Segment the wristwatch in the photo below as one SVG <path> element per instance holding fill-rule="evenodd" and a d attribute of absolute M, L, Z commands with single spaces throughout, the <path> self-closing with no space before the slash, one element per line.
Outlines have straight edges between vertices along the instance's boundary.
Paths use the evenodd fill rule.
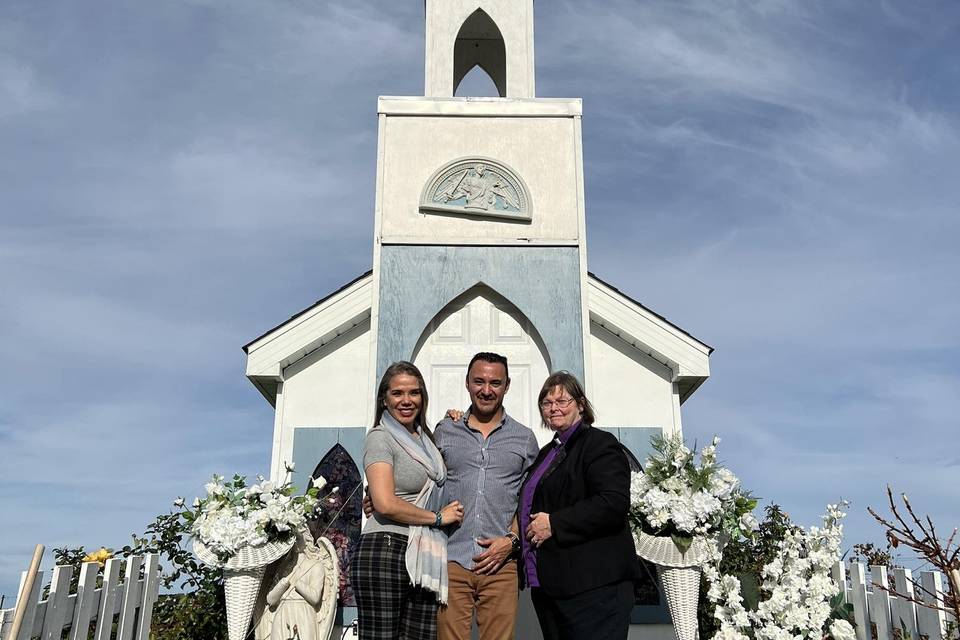
<path fill-rule="evenodd" d="M 511 531 L 508 531 L 505 536 L 511 538 L 512 548 L 513 551 L 519 551 L 521 544 L 519 536 Z"/>

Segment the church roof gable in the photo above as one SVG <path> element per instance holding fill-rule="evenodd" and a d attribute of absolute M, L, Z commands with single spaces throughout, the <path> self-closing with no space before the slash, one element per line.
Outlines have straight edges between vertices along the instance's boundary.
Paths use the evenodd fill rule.
<path fill-rule="evenodd" d="M 602 285 L 621 297 L 626 301 L 638 307 L 658 320 L 691 339 L 708 350 L 707 353 L 711 354 L 715 349 L 703 342 L 665 317 L 659 314 L 622 291 L 615 286 L 607 282 L 592 272 L 588 272 L 589 278 Z"/>
<path fill-rule="evenodd" d="M 279 380 L 282 369 L 370 317 L 372 302 L 372 272 L 367 272 L 244 346 L 247 357 L 247 377 L 252 378 L 271 378 Z"/>
<path fill-rule="evenodd" d="M 242 347 L 247 355 L 247 376 L 260 388 L 266 380 L 280 380 L 282 369 L 370 317 L 373 299 L 373 273 L 368 271 Z M 591 320 L 634 347 L 672 368 L 684 400 L 709 376 L 709 358 L 713 348 L 590 272 L 588 279 L 588 306 Z"/>
<path fill-rule="evenodd" d="M 339 294 L 349 289 L 358 283 L 372 276 L 372 270 L 369 270 L 353 280 L 347 283 L 314 303 L 310 306 L 292 316 L 285 321 L 263 333 L 246 344 L 242 348 L 245 353 L 249 353 L 249 348 L 262 339 L 315 309 Z"/>

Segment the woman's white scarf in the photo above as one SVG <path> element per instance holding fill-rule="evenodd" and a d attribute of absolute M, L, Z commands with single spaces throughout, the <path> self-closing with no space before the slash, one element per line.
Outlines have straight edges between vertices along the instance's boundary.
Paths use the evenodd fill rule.
<path fill-rule="evenodd" d="M 441 529 L 428 526 L 409 525 L 407 546 L 405 558 L 407 572 L 412 583 L 436 593 L 441 604 L 446 604 L 448 587 L 447 562 L 447 536 Z M 421 433 L 421 448 L 408 431 L 388 413 L 384 412 L 379 426 L 385 429 L 408 455 L 425 469 L 428 479 L 414 503 L 418 507 L 434 512 L 442 507 L 442 488 L 446 475 L 446 470 L 441 454 L 431 439 Z"/>

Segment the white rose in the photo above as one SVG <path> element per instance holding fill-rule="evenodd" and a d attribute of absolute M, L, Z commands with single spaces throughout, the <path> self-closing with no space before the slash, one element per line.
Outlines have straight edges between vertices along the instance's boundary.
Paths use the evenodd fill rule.
<path fill-rule="evenodd" d="M 666 509 L 661 509 L 646 515 L 650 525 L 655 528 L 659 528 L 664 526 L 670 517 L 670 512 Z"/>
<path fill-rule="evenodd" d="M 690 454 L 690 450 L 685 446 L 681 446 L 678 450 L 674 452 L 673 458 L 671 462 L 672 466 L 678 469 L 682 468 L 685 465 Z"/>
<path fill-rule="evenodd" d="M 678 501 L 673 503 L 670 510 L 672 520 L 679 530 L 686 532 L 692 532 L 696 525 L 696 517 L 690 505 L 686 501 L 682 502 Z"/>
<path fill-rule="evenodd" d="M 698 519 L 702 521 L 707 519 L 707 518 L 721 509 L 721 502 L 714 496 L 704 492 L 698 492 L 691 497 L 690 503 L 693 510 L 696 514 Z"/>
<path fill-rule="evenodd" d="M 684 488 L 684 484 L 679 478 L 675 476 L 671 476 L 665 480 L 661 483 L 663 490 L 671 492 L 677 493 L 681 492 Z"/>
<path fill-rule="evenodd" d="M 211 496 L 221 495 L 224 492 L 225 488 L 224 486 L 216 482 L 210 482 L 205 485 L 205 489 L 208 495 Z"/>
<path fill-rule="evenodd" d="M 745 531 L 753 532 L 757 530 L 759 526 L 757 519 L 750 513 L 745 513 L 740 518 L 738 523 L 740 528 Z"/>
<path fill-rule="evenodd" d="M 666 508 L 670 502 L 670 498 L 668 494 L 657 488 L 654 488 L 649 490 L 643 499 L 643 503 L 651 510 L 660 510 Z"/>
<path fill-rule="evenodd" d="M 714 636 L 715 640 L 747 640 L 748 637 L 729 627 L 722 627 Z"/>
<path fill-rule="evenodd" d="M 830 634 L 834 640 L 855 640 L 855 631 L 851 624 L 845 620 L 834 620 L 829 628 Z"/>
<path fill-rule="evenodd" d="M 713 462 L 716 457 L 716 448 L 713 446 L 706 446 L 701 451 L 701 459 L 705 462 Z"/>

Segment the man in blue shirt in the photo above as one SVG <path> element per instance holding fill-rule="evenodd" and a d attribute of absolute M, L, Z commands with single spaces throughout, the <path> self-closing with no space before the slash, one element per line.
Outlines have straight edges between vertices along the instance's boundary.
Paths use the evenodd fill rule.
<path fill-rule="evenodd" d="M 468 366 L 466 386 L 472 403 L 465 413 L 453 412 L 436 426 L 434 435 L 447 467 L 447 478 L 444 489 L 446 499 L 460 501 L 464 506 L 464 521 L 449 532 L 448 544 L 449 604 L 442 608 L 438 617 L 438 640 L 469 640 L 472 621 L 475 612 L 481 640 L 513 640 L 518 601 L 518 577 L 516 559 L 510 557 L 520 542 L 516 514 L 520 482 L 540 450 L 533 432 L 510 417 L 502 406 L 510 384 L 507 359 L 499 354 L 483 352 L 475 355 Z"/>

